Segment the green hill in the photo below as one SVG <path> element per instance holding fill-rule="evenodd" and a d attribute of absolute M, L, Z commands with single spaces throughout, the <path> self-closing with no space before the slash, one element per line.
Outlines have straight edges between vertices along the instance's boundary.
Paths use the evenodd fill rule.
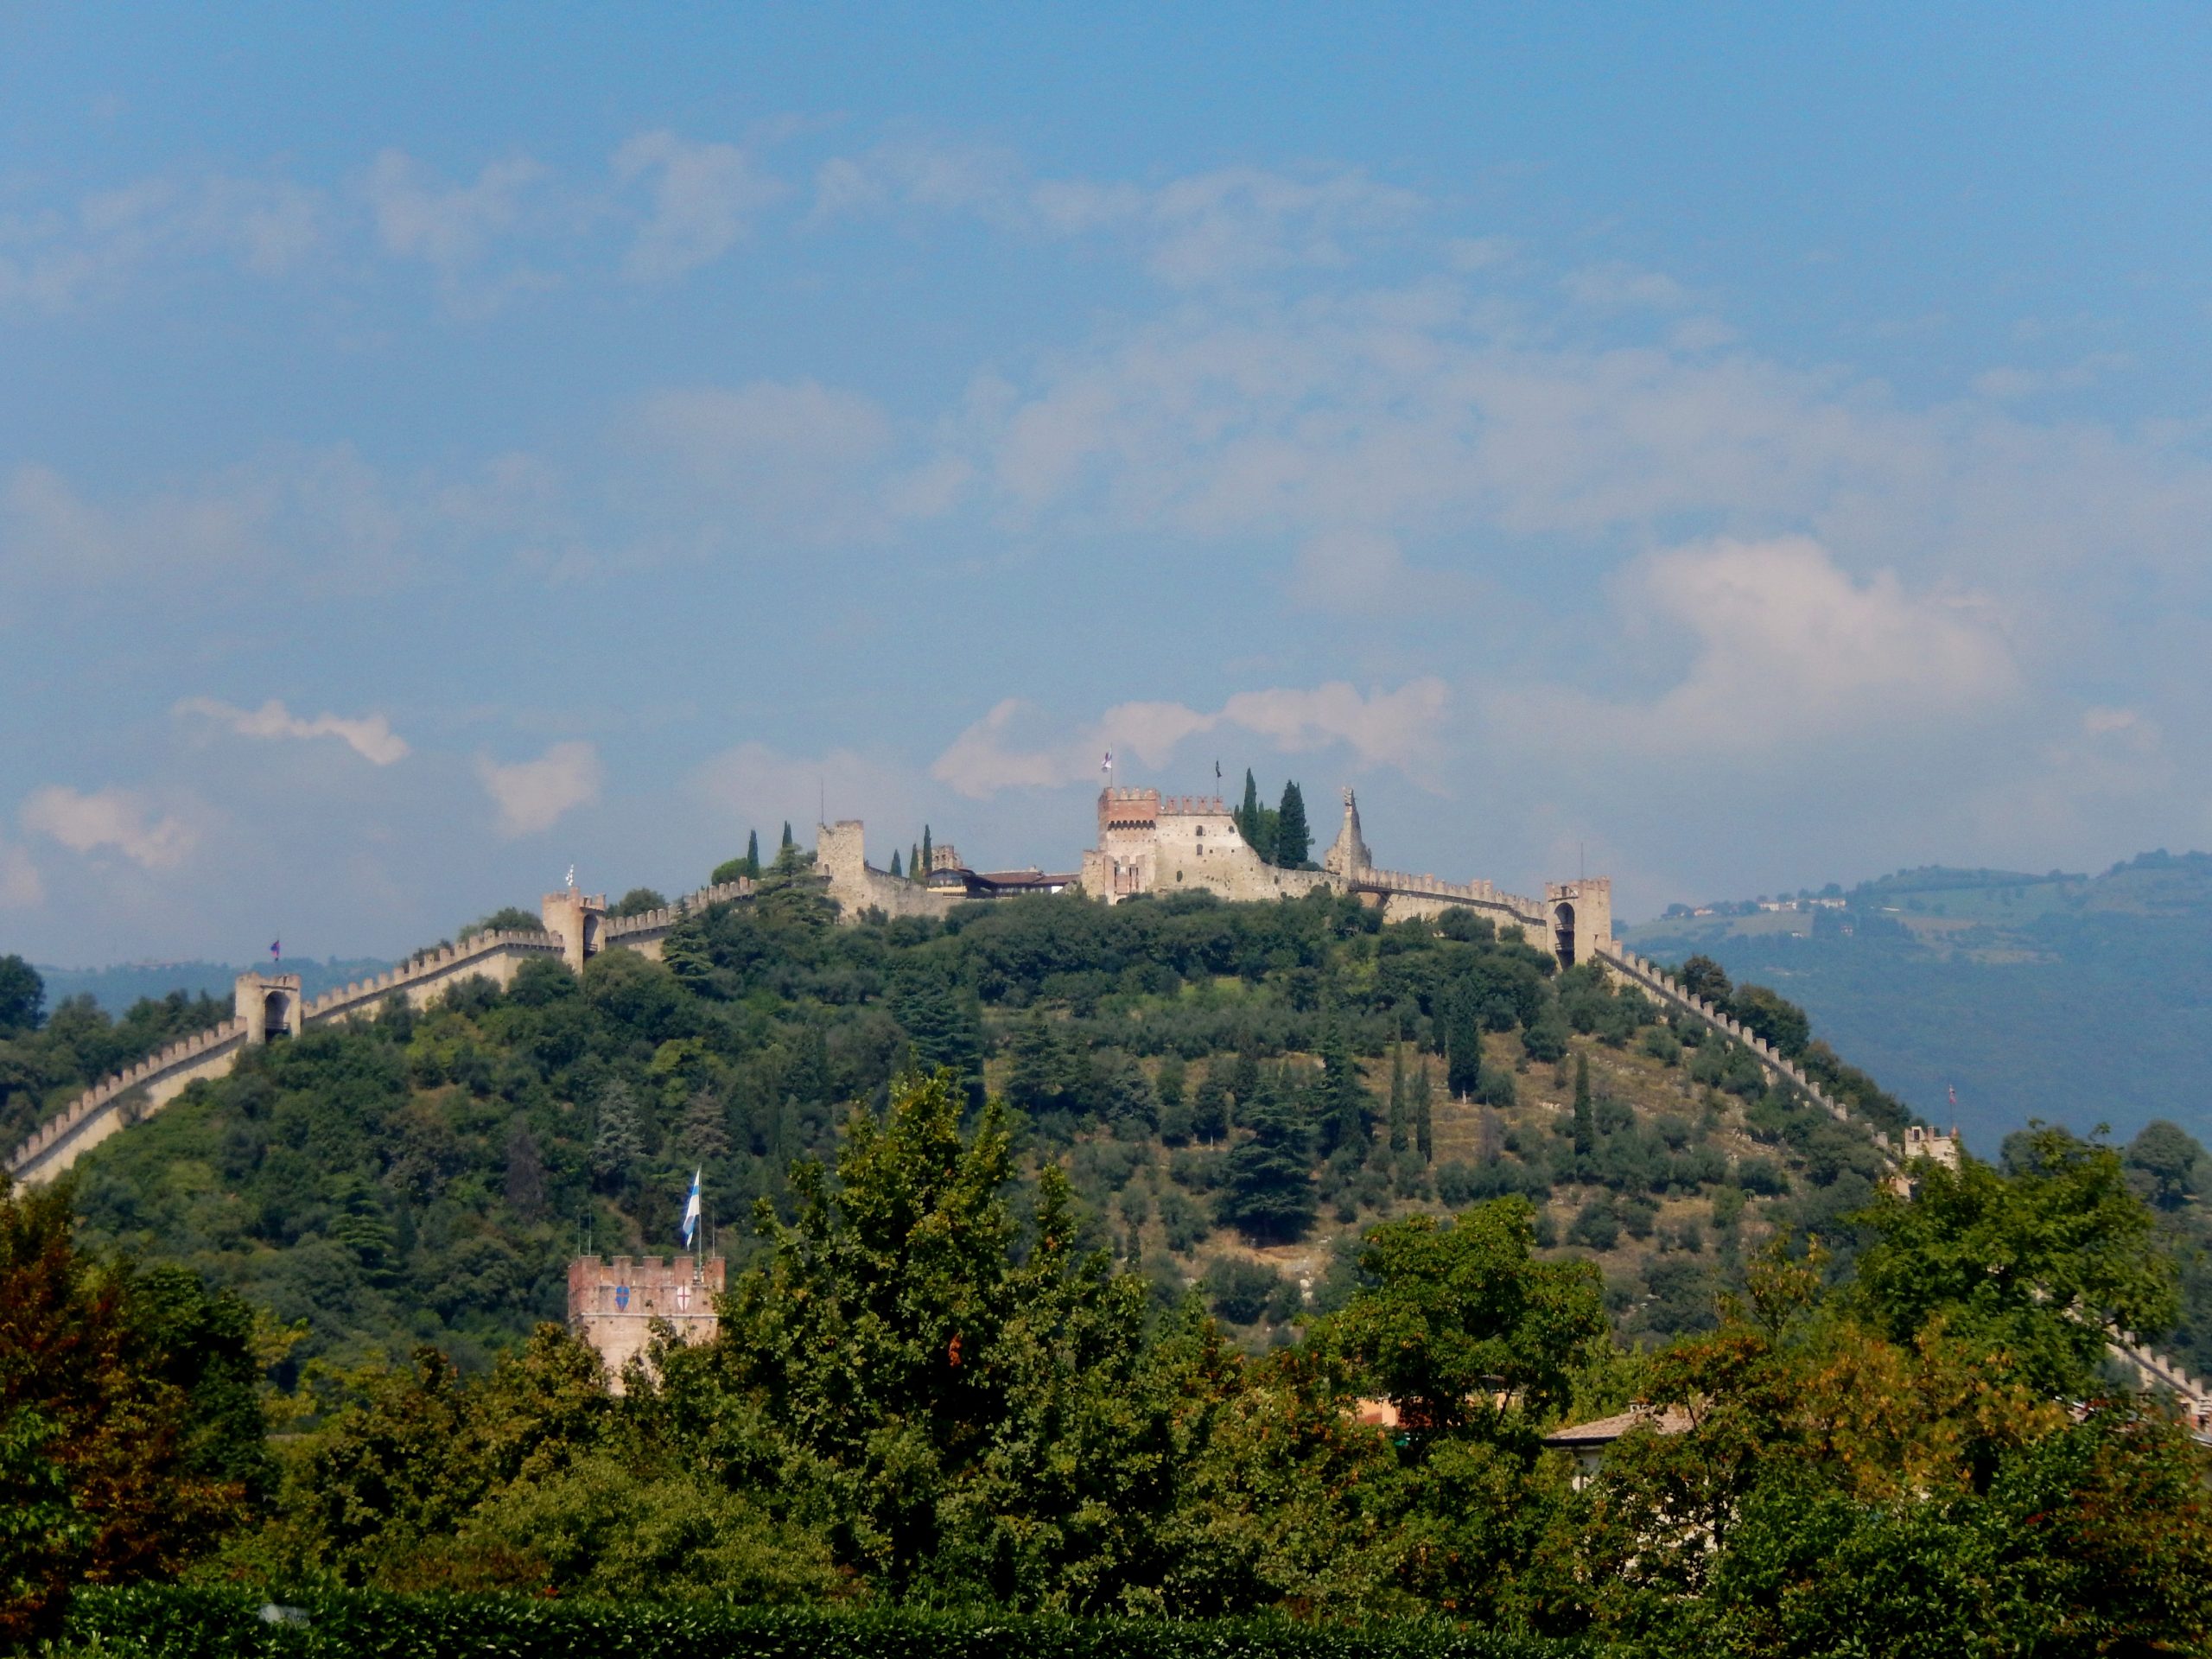
<path fill-rule="evenodd" d="M 2202 1055 L 2212 1048 L 2212 855 L 2153 852 L 2095 876 L 1931 868 L 1904 872 L 1832 895 L 1837 907 L 1815 907 L 1808 893 L 1784 912 L 1745 904 L 1715 906 L 1709 916 L 1671 915 L 1624 932 L 1624 940 L 1646 955 L 1674 961 L 1701 951 L 1735 976 L 1770 984 L 1805 1007 L 1834 1044 L 1930 1120 L 1956 1121 L 1978 1150 L 1993 1156 L 2005 1135 L 2035 1118 L 2086 1132 L 2101 1122 L 2126 1138 L 2157 1118 L 2180 1123 L 2199 1139 L 2212 1138 L 2212 1095 L 2203 1087 Z"/>
<path fill-rule="evenodd" d="M 1866 1201 L 1879 1164 L 1866 1124 L 1843 1127 L 1767 1084 L 1749 1058 L 1585 969 L 1557 975 L 1548 957 L 1471 917 L 1389 926 L 1348 899 L 1246 906 L 1182 899 L 1103 907 L 1067 897 L 967 907 L 946 920 L 836 925 L 815 883 L 797 868 L 767 880 L 757 902 L 709 910 L 668 938 L 663 963 L 609 950 L 578 980 L 555 963 L 531 963 L 505 993 L 473 981 L 423 1014 L 402 1010 L 264 1051 L 86 1157 L 77 1175 L 89 1233 L 192 1267 L 311 1330 L 296 1358 L 357 1357 L 431 1340 L 474 1365 L 563 1306 L 565 1261 L 578 1250 L 666 1252 L 692 1170 L 700 1166 L 723 1250 L 744 1256 L 756 1199 L 787 1207 L 791 1161 L 824 1155 L 850 1103 L 880 1103 L 901 1069 L 945 1065 L 1015 1108 L 1025 1166 L 1062 1163 L 1081 1198 L 1086 1237 L 1141 1268 L 1167 1303 L 1195 1281 L 1253 1345 L 1286 1339 L 1293 1315 L 1344 1294 L 1351 1237 L 1376 1219 L 1520 1191 L 1540 1205 L 1542 1244 L 1599 1260 L 1620 1328 L 1646 1337 L 1705 1325 L 1747 1241 L 1779 1224 L 1825 1226 Z M 1867 1086 L 1868 1124 L 1900 1122 L 1895 1105 Z"/>

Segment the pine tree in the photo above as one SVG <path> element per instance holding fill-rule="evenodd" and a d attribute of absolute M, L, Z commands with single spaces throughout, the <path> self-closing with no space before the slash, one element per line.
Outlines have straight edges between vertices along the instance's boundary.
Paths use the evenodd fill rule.
<path fill-rule="evenodd" d="M 1224 1189 L 1217 1205 L 1217 1217 L 1224 1224 L 1237 1227 L 1257 1243 L 1294 1241 L 1306 1231 L 1315 1214 L 1316 1195 L 1310 1175 L 1306 1138 L 1296 1105 L 1286 1098 L 1278 1078 L 1263 1083 L 1249 1105 L 1240 1103 L 1240 1111 L 1253 1135 L 1230 1151 L 1226 1160 Z"/>
<path fill-rule="evenodd" d="M 1427 1061 L 1424 1057 L 1412 1088 L 1411 1103 L 1416 1147 L 1425 1165 L 1433 1162 L 1432 1091 Z"/>
<path fill-rule="evenodd" d="M 1230 1118 L 1229 1098 L 1221 1065 L 1210 1061 L 1206 1074 L 1193 1094 L 1192 1112 L 1192 1133 L 1197 1139 L 1209 1143 L 1217 1142 L 1227 1137 Z"/>
<path fill-rule="evenodd" d="M 1408 1148 L 1409 1127 L 1408 1118 L 1409 1106 L 1402 1046 L 1394 1044 L 1388 1117 L 1389 1149 L 1394 1153 L 1402 1153 Z"/>
<path fill-rule="evenodd" d="M 894 848 L 889 869 L 889 874 L 895 879 L 902 878 L 904 874 L 900 855 L 898 850 Z"/>
<path fill-rule="evenodd" d="M 746 857 L 748 875 L 757 880 L 762 873 L 759 848 L 757 830 L 749 830 Z"/>
<path fill-rule="evenodd" d="M 794 848 L 796 844 L 790 823 L 787 819 L 783 823 L 779 852 Z"/>
<path fill-rule="evenodd" d="M 1012 1064 L 1007 1084 L 1007 1096 L 1011 1104 L 1032 1115 L 1067 1105 L 1065 1096 L 1069 1069 L 1063 1048 L 1040 1013 L 1033 1010 L 1014 1033 L 1011 1046 Z"/>
<path fill-rule="evenodd" d="M 1575 1071 L 1573 1114 L 1573 1145 L 1579 1157 L 1587 1157 L 1594 1151 L 1595 1139 L 1594 1112 L 1590 1084 L 1587 1054 L 1578 1054 Z"/>
<path fill-rule="evenodd" d="M 1312 840 L 1301 791 L 1296 781 L 1286 782 L 1274 830 L 1273 861 L 1286 868 L 1300 868 L 1307 863 Z"/>
<path fill-rule="evenodd" d="M 635 1166 L 644 1152 L 636 1101 L 626 1086 L 618 1080 L 604 1085 L 598 1099 L 596 1132 L 588 1158 L 594 1182 L 603 1189 L 617 1192 L 627 1185 Z"/>
<path fill-rule="evenodd" d="M 729 1155 L 731 1144 L 727 1128 L 727 1113 L 721 1101 L 711 1091 L 702 1088 L 692 1095 L 687 1103 L 679 1137 L 681 1147 L 696 1164 L 711 1164 Z"/>
<path fill-rule="evenodd" d="M 1482 1057 L 1481 1033 L 1473 995 L 1464 986 L 1452 992 L 1448 999 L 1446 1019 L 1446 1087 L 1454 1096 L 1472 1098 L 1481 1086 Z"/>
<path fill-rule="evenodd" d="M 1343 1147 L 1363 1147 L 1369 1138 L 1370 1101 L 1340 1026 L 1332 1017 L 1324 1028 L 1319 1048 L 1324 1068 L 1320 1079 L 1315 1118 L 1321 1127 L 1325 1147 L 1332 1151 Z"/>

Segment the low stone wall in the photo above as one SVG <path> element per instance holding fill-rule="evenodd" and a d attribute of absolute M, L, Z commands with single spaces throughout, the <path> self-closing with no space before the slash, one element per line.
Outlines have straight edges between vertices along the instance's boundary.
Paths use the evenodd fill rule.
<path fill-rule="evenodd" d="M 93 1146 L 168 1103 L 194 1081 L 227 1074 L 247 1042 L 244 1022 L 233 1019 L 166 1047 L 81 1094 L 68 1108 L 36 1130 L 7 1158 L 7 1173 L 19 1184 L 36 1186 L 54 1179 Z"/>

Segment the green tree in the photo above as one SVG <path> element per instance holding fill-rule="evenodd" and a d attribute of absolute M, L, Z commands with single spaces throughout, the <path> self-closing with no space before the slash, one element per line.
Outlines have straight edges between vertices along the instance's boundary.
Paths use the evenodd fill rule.
<path fill-rule="evenodd" d="M 917 880 L 925 881 L 934 868 L 934 852 L 931 828 L 925 823 L 921 843 L 920 855 Z"/>
<path fill-rule="evenodd" d="M 36 1030 L 41 1023 L 45 984 L 35 970 L 22 957 L 12 954 L 0 958 L 0 1037 L 12 1037 Z"/>
<path fill-rule="evenodd" d="M 779 850 L 779 854 L 793 849 L 796 845 L 790 822 L 787 820 L 783 822 Z"/>
<path fill-rule="evenodd" d="M 1432 1089 L 1427 1058 L 1423 1057 L 1412 1084 L 1411 1101 L 1415 1146 L 1424 1166 L 1433 1162 Z"/>
<path fill-rule="evenodd" d="M 1453 1096 L 1472 1100 L 1481 1088 L 1483 1063 L 1481 1027 L 1476 997 L 1471 988 L 1462 985 L 1448 993 L 1444 1010 L 1444 1041 L 1446 1060 L 1446 1087 Z"/>
<path fill-rule="evenodd" d="M 1577 1370 L 1602 1347 L 1607 1332 L 1599 1271 L 1587 1262 L 1540 1262 L 1535 1259 L 1534 1211 L 1518 1196 L 1496 1199 L 1442 1219 L 1425 1214 L 1381 1225 L 1370 1233 L 1359 1262 L 1372 1287 L 1361 1289 L 1316 1335 L 1326 1351 L 1340 1354 L 1399 1408 L 1401 1421 L 1424 1436 L 1477 1430 L 1493 1439 L 1516 1438 L 1530 1451 L 1536 1427 L 1568 1402 Z"/>
<path fill-rule="evenodd" d="M 1296 781 L 1288 781 L 1285 785 L 1277 814 L 1273 849 L 1274 862 L 1286 868 L 1303 868 L 1308 861 L 1312 840 L 1301 791 Z"/>
<path fill-rule="evenodd" d="M 0 1641 L 14 1649 L 51 1630 L 73 1586 L 173 1575 L 220 1542 L 270 1491 L 274 1470 L 264 1441 L 253 1316 L 235 1295 L 208 1291 L 195 1276 L 176 1267 L 140 1270 L 126 1262 L 80 1255 L 74 1241 L 71 1184 L 20 1192 L 0 1180 L 0 1468 L 8 1481 L 0 1501 Z"/>
<path fill-rule="evenodd" d="M 603 1191 L 618 1192 L 626 1189 L 645 1152 L 635 1096 L 626 1084 L 616 1079 L 601 1087 L 596 1104 L 596 1128 L 588 1161 L 594 1184 Z"/>
<path fill-rule="evenodd" d="M 1578 1158 L 1586 1158 L 1594 1154 L 1596 1145 L 1595 1114 L 1589 1075 L 1587 1053 L 1579 1053 L 1576 1058 L 1572 1123 L 1573 1145 Z"/>
<path fill-rule="evenodd" d="M 1403 1153 L 1409 1144 L 1410 1109 L 1402 1045 L 1392 1044 L 1391 1072 L 1388 1110 L 1389 1148 L 1394 1153 Z"/>
<path fill-rule="evenodd" d="M 1314 1218 L 1318 1199 L 1311 1178 L 1307 1135 L 1296 1105 L 1287 1097 L 1278 1080 L 1270 1078 L 1258 1088 L 1250 1102 L 1238 1101 L 1239 1122 L 1251 1133 L 1227 1154 L 1224 1189 L 1216 1208 L 1220 1224 L 1237 1228 L 1257 1243 L 1281 1243 L 1301 1237 Z"/>
<path fill-rule="evenodd" d="M 709 1089 L 695 1090 L 687 1102 L 678 1136 L 680 1148 L 695 1165 L 715 1165 L 728 1156 L 732 1148 L 728 1129 L 728 1111 L 723 1101 Z"/>
<path fill-rule="evenodd" d="M 1319 1084 L 1316 1116 L 1322 1128 L 1325 1150 L 1345 1147 L 1366 1148 L 1371 1131 L 1372 1101 L 1362 1080 L 1339 1020 L 1332 1017 L 1324 1027 L 1319 1045 L 1323 1070 Z"/>
<path fill-rule="evenodd" d="M 2108 1147 L 2080 1141 L 2060 1128 L 2035 1129 L 2024 1168 L 2010 1176 L 1965 1155 L 1956 1171 L 1929 1163 L 1916 1167 L 1916 1191 L 1910 1201 L 1888 1193 L 1854 1219 L 1870 1240 L 1857 1262 L 1856 1303 L 1871 1322 L 1897 1340 L 1908 1340 L 1940 1312 L 1956 1335 L 2001 1357 L 2003 1369 L 2049 1395 L 2077 1396 L 2094 1390 L 2108 1330 L 2158 1333 L 2171 1326 L 2177 1307 L 2172 1262 L 2155 1245 L 2152 1212 L 2129 1187 L 2119 1154 Z"/>
<path fill-rule="evenodd" d="M 905 874 L 900 854 L 894 846 L 888 874 L 894 879 L 903 879 Z"/>
<path fill-rule="evenodd" d="M 738 1281 L 714 1353 L 671 1371 L 671 1395 L 680 1406 L 695 1389 L 752 1399 L 781 1482 L 835 1502 L 832 1539 L 840 1558 L 900 1596 L 924 1587 L 938 1599 L 985 1598 L 1033 1607 L 1050 1595 L 1071 1611 L 1117 1605 L 1124 1586 L 1156 1568 L 1154 1531 L 1170 1495 L 1168 1391 L 1154 1382 L 1141 1337 L 1147 1295 L 1141 1280 L 1111 1276 L 1103 1256 L 1077 1255 L 1065 1178 L 1047 1165 L 1026 1242 L 1003 1194 L 1014 1171 L 1001 1109 L 988 1105 L 971 1138 L 960 1134 L 964 1094 L 949 1072 L 896 1085 L 886 1119 L 855 1113 L 844 1128 L 835 1186 L 812 1165 L 793 1170 L 798 1217 L 785 1226 L 764 1203 L 760 1217 L 771 1258 Z"/>
<path fill-rule="evenodd" d="M 2204 1150 L 2194 1138 L 2168 1120 L 2154 1120 L 2139 1131 L 2126 1149 L 2124 1160 L 2126 1168 L 2139 1178 L 2151 1202 L 2162 1210 L 2177 1210 L 2202 1190 L 2206 1161 Z"/>
<path fill-rule="evenodd" d="M 611 915 L 620 918 L 635 916 L 665 906 L 668 901 L 663 894 L 649 887 L 636 887 L 626 892 L 612 909 Z"/>

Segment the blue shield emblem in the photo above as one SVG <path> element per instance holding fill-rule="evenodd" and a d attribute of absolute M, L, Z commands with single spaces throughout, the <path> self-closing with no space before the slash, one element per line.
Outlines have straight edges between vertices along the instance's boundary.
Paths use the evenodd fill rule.
<path fill-rule="evenodd" d="M 626 1285 L 617 1286 L 615 1292 L 615 1300 L 618 1311 L 626 1311 L 631 1294 L 630 1287 Z"/>

